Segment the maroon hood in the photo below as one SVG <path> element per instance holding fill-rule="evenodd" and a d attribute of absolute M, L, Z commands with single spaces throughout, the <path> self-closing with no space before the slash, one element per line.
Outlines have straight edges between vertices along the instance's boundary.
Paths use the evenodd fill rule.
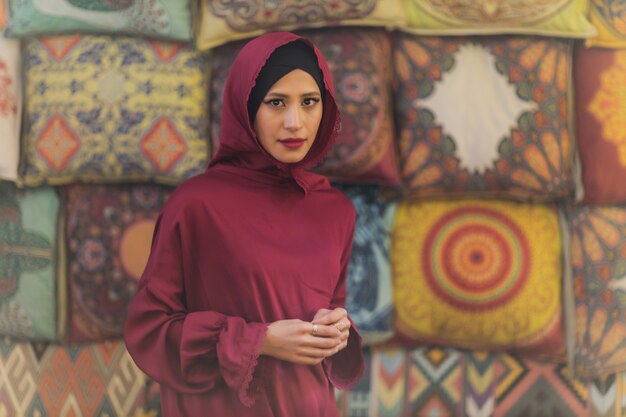
<path fill-rule="evenodd" d="M 332 146 L 337 135 L 340 117 L 335 100 L 331 76 L 326 62 L 318 49 L 307 39 L 288 32 L 277 32 L 264 35 L 253 40 L 246 44 L 237 56 L 231 68 L 224 90 L 220 136 L 220 146 L 209 167 L 219 164 L 228 164 L 266 173 L 274 173 L 279 177 L 290 176 L 306 191 L 323 184 L 327 184 L 324 178 L 305 170 L 320 163 Z M 262 148 L 250 123 L 247 108 L 247 101 L 259 73 L 269 57 L 277 48 L 296 40 L 301 40 L 312 47 L 317 57 L 319 66 L 323 74 L 325 87 L 323 116 L 315 142 L 303 160 L 294 164 L 285 164 L 275 159 Z"/>

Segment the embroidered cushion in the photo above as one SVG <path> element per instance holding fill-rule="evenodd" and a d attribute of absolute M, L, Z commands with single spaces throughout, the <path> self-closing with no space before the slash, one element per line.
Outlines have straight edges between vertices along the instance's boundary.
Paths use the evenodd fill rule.
<path fill-rule="evenodd" d="M 155 222 L 170 189 L 153 185 L 102 185 L 96 186 L 76 185 L 68 188 L 66 205 L 67 209 L 68 277 L 70 288 L 70 300 L 69 341 L 74 343 L 122 336 L 128 304 L 136 292 L 137 283 L 141 276 L 149 255 Z"/>
<path fill-rule="evenodd" d="M 571 42 L 550 38 L 515 37 L 467 38 L 436 38 L 397 34 L 394 55 L 396 75 L 398 82 L 395 101 L 399 136 L 400 166 L 406 195 L 416 197 L 467 194 L 543 200 L 564 198 L 573 194 L 573 148 L 569 105 L 570 99 Z"/>
<path fill-rule="evenodd" d="M 392 70 L 390 40 L 384 31 L 373 29 L 353 29 L 340 28 L 330 31 L 309 31 L 301 34 L 317 44 L 329 64 L 342 117 L 342 129 L 333 147 L 321 166 L 315 170 L 337 182 L 379 184 L 399 184 L 400 180 L 395 145 L 393 115 L 390 104 Z M 211 128 L 213 148 L 218 150 L 222 96 L 228 72 L 237 53 L 245 42 L 237 42 L 214 49 L 212 63 L 211 100 Z"/>
<path fill-rule="evenodd" d="M 577 375 L 588 377 L 599 377 L 626 370 L 626 300 L 623 295 L 626 288 L 626 206 L 579 205 L 571 208 L 568 213 L 571 233 L 571 260 L 576 308 L 576 339 L 574 363 Z"/>
<path fill-rule="evenodd" d="M 62 232 L 58 224 L 59 200 L 55 191 L 48 187 L 18 191 L 11 183 L 0 182 L 0 335 L 23 339 L 58 340 L 64 331 L 65 281 Z"/>
<path fill-rule="evenodd" d="M 626 92 L 626 50 L 612 50 L 580 47 L 576 49 L 574 73 L 576 104 L 576 121 L 578 148 L 582 167 L 582 180 L 584 188 L 584 200 L 588 202 L 601 203 L 626 203 L 626 187 L 616 185 L 616 180 L 626 177 L 626 118 L 624 96 Z"/>
<path fill-rule="evenodd" d="M 125 348 L 123 341 L 119 341 L 85 345 L 62 345 L 39 343 L 19 343 L 3 338 L 0 342 L 0 371 L 3 375 L 3 388 L 5 395 L 2 401 L 2 407 L 6 416 L 105 416 L 114 417 L 147 416 L 156 414 L 144 414 L 146 376 L 135 364 Z"/>
<path fill-rule="evenodd" d="M 562 253 L 559 221 L 557 212 L 549 206 L 498 201 L 458 200 L 459 201 L 406 202 L 399 204 L 393 231 L 391 253 L 396 314 L 395 328 L 406 343 L 433 344 L 472 349 L 499 350 L 514 350 L 541 357 L 561 359 L 564 352 L 564 335 L 561 297 Z"/>
<path fill-rule="evenodd" d="M 622 48 L 626 47 L 626 10 L 623 6 L 623 1 L 617 0 L 590 0 L 589 12 L 590 20 L 597 30 L 597 35 L 588 39 L 587 44 L 591 46 L 595 46 L 613 48 Z"/>
<path fill-rule="evenodd" d="M 19 41 L 0 38 L 0 163 L 0 179 L 15 181 L 18 176 L 18 168 L 20 145 L 20 133 L 22 102 L 21 98 L 22 90 L 21 57 Z"/>
<path fill-rule="evenodd" d="M 502 0 L 469 2 L 462 0 L 405 0 L 408 18 L 408 26 L 406 30 L 417 34 L 438 35 L 499 34 L 531 34 L 577 38 L 584 38 L 594 34 L 595 30 L 586 17 L 588 0 L 560 0 L 548 1 L 526 0 L 518 1 Z"/>
<path fill-rule="evenodd" d="M 24 136 L 25 182 L 29 185 L 45 182 L 56 185 L 78 181 L 91 182 L 108 182 L 153 180 L 165 183 L 177 183 L 204 170 L 208 158 L 206 94 L 208 84 L 207 57 L 180 43 L 166 43 L 126 37 L 91 36 L 60 36 L 27 40 L 26 45 L 26 116 L 28 123 Z"/>
<path fill-rule="evenodd" d="M 352 252 L 348 271 L 346 308 L 364 340 L 364 344 L 373 344 L 390 338 L 393 332 L 392 323 L 392 311 L 393 303 L 391 279 L 390 247 L 391 233 L 397 204 L 392 201 L 386 201 L 375 186 L 342 186 L 338 187 L 352 200 L 356 210 L 356 221 Z"/>
<path fill-rule="evenodd" d="M 190 0 L 21 0 L 8 0 L 11 10 L 11 21 L 8 29 L 10 36 L 30 36 L 44 34 L 57 34 L 73 32 L 110 33 L 124 33 L 143 36 L 177 40 L 190 40 L 192 36 L 191 21 Z"/>
<path fill-rule="evenodd" d="M 244 0 L 236 2 L 230 2 L 207 0 L 200 0 L 200 19 L 196 34 L 197 47 L 201 50 L 212 48 L 236 40 L 255 37 L 270 31 L 290 31 L 298 29 L 346 25 L 400 27 L 407 21 L 403 0 L 340 0 L 331 2 L 312 0 L 291 0 L 264 2 L 253 0 Z"/>

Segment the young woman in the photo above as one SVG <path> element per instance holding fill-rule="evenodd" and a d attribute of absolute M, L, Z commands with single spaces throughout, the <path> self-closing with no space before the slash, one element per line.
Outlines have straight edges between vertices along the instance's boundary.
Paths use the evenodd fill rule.
<path fill-rule="evenodd" d="M 322 55 L 309 41 L 290 33 L 271 33 L 249 42 L 236 57 L 225 87 L 219 150 L 206 172 L 181 184 L 170 198 L 157 223 L 150 258 L 127 316 L 125 338 L 128 350 L 140 368 L 161 384 L 162 411 L 165 417 L 249 416 L 318 417 L 337 417 L 333 388 L 346 389 L 357 383 L 363 371 L 361 339 L 343 307 L 345 299 L 345 282 L 356 216 L 350 200 L 330 186 L 326 178 L 306 170 L 320 162 L 335 140 L 339 121 L 330 74 Z"/>

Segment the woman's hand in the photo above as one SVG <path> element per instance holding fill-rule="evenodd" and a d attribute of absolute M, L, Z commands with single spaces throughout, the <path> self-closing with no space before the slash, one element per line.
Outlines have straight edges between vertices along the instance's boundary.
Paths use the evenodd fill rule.
<path fill-rule="evenodd" d="M 294 363 L 309 365 L 319 364 L 325 358 L 331 356 L 340 350 L 343 343 L 342 334 L 336 326 L 307 322 L 296 319 L 282 320 L 271 323 L 268 327 L 264 341 L 261 347 L 261 354 Z"/>
<path fill-rule="evenodd" d="M 339 330 L 341 343 L 337 351 L 344 349 L 347 346 L 351 323 L 348 317 L 347 311 L 343 308 L 338 307 L 332 310 L 324 309 L 320 309 L 315 315 L 311 323 L 326 326 L 332 326 Z"/>

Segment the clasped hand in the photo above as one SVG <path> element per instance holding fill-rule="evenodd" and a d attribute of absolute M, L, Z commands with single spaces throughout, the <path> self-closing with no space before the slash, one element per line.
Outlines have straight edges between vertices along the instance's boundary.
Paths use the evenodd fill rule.
<path fill-rule="evenodd" d="M 271 323 L 268 327 L 265 339 L 261 348 L 261 354 L 270 356 L 283 360 L 299 364 L 314 365 L 319 363 L 324 359 L 333 355 L 346 347 L 351 325 L 345 309 L 341 308 L 336 308 L 332 310 L 326 309 L 319 309 L 310 323 L 298 319 L 282 320 Z"/>

